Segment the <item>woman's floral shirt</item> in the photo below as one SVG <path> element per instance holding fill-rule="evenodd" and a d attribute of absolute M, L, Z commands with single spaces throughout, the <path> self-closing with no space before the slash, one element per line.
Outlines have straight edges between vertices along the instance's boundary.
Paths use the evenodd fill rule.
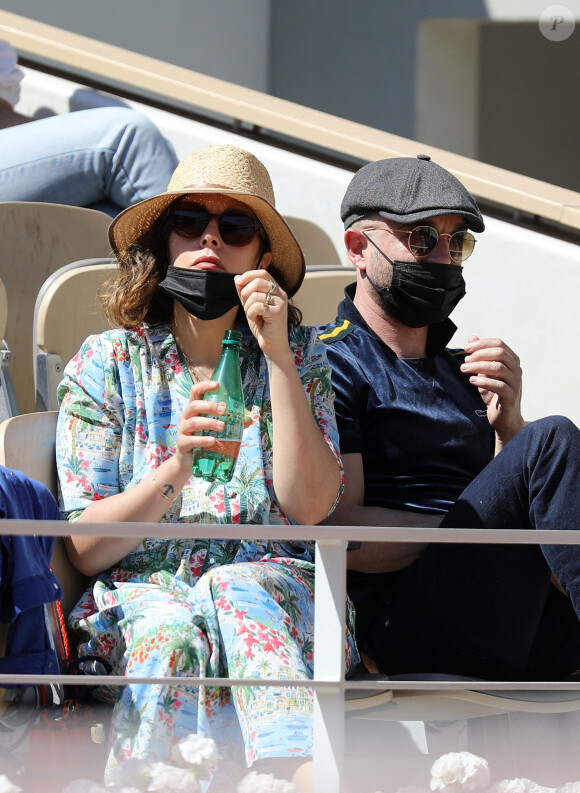
<path fill-rule="evenodd" d="M 62 511 L 65 518 L 73 521 L 90 502 L 130 489 L 174 452 L 179 418 L 187 402 L 192 383 L 168 325 L 111 330 L 88 338 L 66 368 L 59 390 L 60 411 L 57 434 L 57 457 Z M 241 325 L 242 337 L 240 356 L 246 413 L 251 422 L 246 428 L 232 480 L 226 484 L 208 482 L 192 476 L 166 513 L 163 522 L 266 524 L 292 524 L 277 502 L 272 482 L 272 417 L 267 362 L 247 326 Z M 313 543 L 285 543 L 264 541 L 174 540 L 148 538 L 119 565 L 129 576 L 163 568 L 177 573 L 191 584 L 207 567 L 206 558 L 217 564 L 260 558 L 269 554 L 312 560 Z M 290 344 L 308 401 L 323 436 L 339 461 L 339 444 L 333 405 L 334 398 L 324 344 L 317 340 L 315 327 L 298 327 L 290 332 Z"/>

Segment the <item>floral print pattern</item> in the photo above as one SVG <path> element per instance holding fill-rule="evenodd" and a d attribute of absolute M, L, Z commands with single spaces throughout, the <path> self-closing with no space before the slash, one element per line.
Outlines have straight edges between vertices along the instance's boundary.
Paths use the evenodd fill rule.
<path fill-rule="evenodd" d="M 116 674 L 143 676 L 215 676 L 307 681 L 313 674 L 313 628 L 314 542 L 292 541 L 291 530 L 287 541 L 148 538 L 114 567 L 97 577 L 70 615 L 70 624 L 85 636 L 78 653 L 107 657 Z M 59 390 L 60 410 L 57 437 L 57 455 L 63 516 L 74 521 L 91 501 L 130 489 L 174 452 L 178 420 L 187 401 L 192 383 L 168 326 L 113 330 L 88 338 L 67 368 Z M 312 735 L 312 693 L 308 686 L 212 687 L 131 685 L 101 690 L 101 695 L 115 700 L 109 770 L 126 757 L 168 758 L 175 743 L 192 732 L 215 739 L 222 758 L 243 759 L 249 765 L 258 758 L 310 755 Z M 275 499 L 272 476 L 272 422 L 267 363 L 251 333 L 242 324 L 241 367 L 248 422 L 232 480 L 227 484 L 209 483 L 192 476 L 165 515 L 162 522 L 245 524 L 292 524 Z M 327 443 L 340 461 L 330 376 L 324 345 L 317 340 L 315 328 L 299 327 L 290 332 L 290 343 L 312 412 Z M 347 671 L 353 669 L 359 659 L 351 631 L 353 616 L 350 606 L 345 645 Z"/>

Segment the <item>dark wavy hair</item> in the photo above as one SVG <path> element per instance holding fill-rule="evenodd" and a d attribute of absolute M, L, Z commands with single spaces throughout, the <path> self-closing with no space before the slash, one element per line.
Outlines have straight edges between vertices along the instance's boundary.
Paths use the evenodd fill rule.
<path fill-rule="evenodd" d="M 169 265 L 168 250 L 168 242 L 170 231 L 170 217 L 172 209 L 180 199 L 178 198 L 137 242 L 125 250 L 119 251 L 117 258 L 119 269 L 115 276 L 104 283 L 101 287 L 98 294 L 105 315 L 111 325 L 130 328 L 143 323 L 154 325 L 170 322 L 173 316 L 173 299 L 162 293 L 158 288 L 159 283 L 164 279 Z M 288 306 L 288 330 L 301 324 L 303 314 L 289 299 Z M 271 263 L 267 270 L 283 290 L 288 293 L 288 283 L 275 264 Z M 265 231 L 260 230 L 260 256 L 269 251 L 270 247 Z M 241 306 L 237 318 L 245 320 L 245 315 Z"/>

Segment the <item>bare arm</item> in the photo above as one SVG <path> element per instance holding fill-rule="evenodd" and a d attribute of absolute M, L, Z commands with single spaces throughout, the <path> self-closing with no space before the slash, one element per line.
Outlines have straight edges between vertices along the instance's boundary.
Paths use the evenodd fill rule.
<path fill-rule="evenodd" d="M 345 477 L 345 489 L 337 508 L 325 522 L 330 525 L 355 525 L 393 527 L 438 527 L 442 519 L 440 515 L 428 515 L 399 510 L 392 510 L 382 507 L 364 506 L 364 481 L 362 456 L 358 454 L 344 454 L 342 458 Z M 349 569 L 365 572 L 392 572 L 406 567 L 418 557 L 427 545 L 420 543 L 363 542 L 360 549 L 347 552 L 347 565 Z"/>
<path fill-rule="evenodd" d="M 192 471 L 180 471 L 176 464 L 174 455 L 132 489 L 91 503 L 82 513 L 75 525 L 90 522 L 158 522 L 168 510 L 174 497 L 179 493 Z M 92 576 L 114 565 L 137 547 L 143 538 L 101 537 L 88 534 L 77 534 L 71 536 L 66 543 L 68 555 L 73 565 L 86 575 Z"/>
<path fill-rule="evenodd" d="M 271 278 L 267 270 L 252 270 L 236 276 L 236 283 L 249 325 L 262 351 L 269 361 L 273 435 L 273 476 L 276 498 L 286 514 L 300 524 L 317 524 L 325 518 L 338 496 L 341 479 L 340 465 L 325 439 L 313 415 L 288 342 L 287 317 L 287 295 Z M 271 303 L 265 303 L 269 291 Z"/>
<path fill-rule="evenodd" d="M 270 388 L 271 392 L 273 436 L 273 474 L 276 496 L 284 512 L 300 524 L 316 524 L 325 518 L 335 501 L 339 492 L 341 475 L 338 462 L 324 438 L 312 413 L 291 353 L 288 348 L 288 355 L 272 363 Z"/>

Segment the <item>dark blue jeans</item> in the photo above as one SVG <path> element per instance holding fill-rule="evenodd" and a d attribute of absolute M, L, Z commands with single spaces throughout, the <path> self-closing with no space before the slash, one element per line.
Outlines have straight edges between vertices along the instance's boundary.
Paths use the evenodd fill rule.
<path fill-rule="evenodd" d="M 379 574 L 349 573 L 349 590 L 357 611 L 357 636 L 360 648 L 373 658 L 381 671 L 390 674 L 437 672 L 458 674 L 489 679 L 561 679 L 580 667 L 580 546 L 431 544 L 411 566 L 395 573 Z M 580 430 L 564 417 L 549 417 L 526 426 L 466 489 L 443 520 L 442 527 L 537 529 L 580 529 Z M 550 583 L 552 572 L 570 597 L 565 596 Z"/>

